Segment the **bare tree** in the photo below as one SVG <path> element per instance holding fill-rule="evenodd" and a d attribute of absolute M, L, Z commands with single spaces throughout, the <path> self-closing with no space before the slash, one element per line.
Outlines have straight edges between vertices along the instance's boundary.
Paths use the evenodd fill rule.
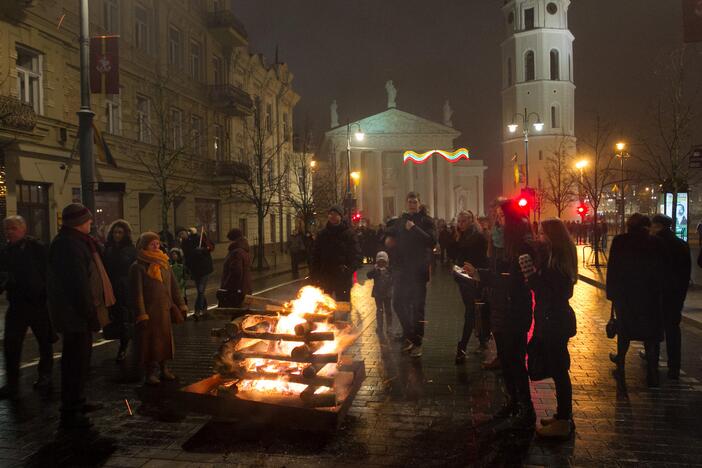
<path fill-rule="evenodd" d="M 593 220 L 594 243 L 593 247 L 595 268 L 601 266 L 600 261 L 601 246 L 600 237 L 600 231 L 597 227 L 598 223 L 598 212 L 606 189 L 611 188 L 615 180 L 616 173 L 614 164 L 615 158 L 612 153 L 612 145 L 613 127 L 610 123 L 603 120 L 600 115 L 596 114 L 591 132 L 582 136 L 579 140 L 586 148 L 591 157 L 590 163 L 580 179 L 581 189 L 592 207 Z"/>
<path fill-rule="evenodd" d="M 306 131 L 298 139 L 299 148 L 290 155 L 287 164 L 287 171 L 291 179 L 290 186 L 287 195 L 287 201 L 293 208 L 303 223 L 304 233 L 307 234 L 314 220 L 316 205 L 315 194 L 313 190 L 313 177 L 315 168 L 311 166 L 310 156 L 312 155 L 311 140 L 311 133 Z"/>
<path fill-rule="evenodd" d="M 256 106 L 252 120 L 253 125 L 245 125 L 245 139 L 249 146 L 247 150 L 249 154 L 249 170 L 235 172 L 231 193 L 234 199 L 250 204 L 254 209 L 257 220 L 257 232 L 258 238 L 255 254 L 257 269 L 262 270 L 266 266 L 265 253 L 264 223 L 266 218 L 271 212 L 271 208 L 279 202 L 278 197 L 286 179 L 286 171 L 276 171 L 277 159 L 285 142 L 276 143 L 271 130 L 261 118 L 260 102 L 256 102 Z"/>
<path fill-rule="evenodd" d="M 320 165 L 314 176 L 314 189 L 316 202 L 317 206 L 325 209 L 337 204 L 341 204 L 346 194 L 346 163 L 345 158 L 339 158 L 338 149 L 334 143 L 330 142 L 326 148 L 327 154 L 327 161 Z"/>
<path fill-rule="evenodd" d="M 158 73 L 151 88 L 148 117 L 141 116 L 136 123 L 144 134 L 143 139 L 153 144 L 153 151 L 141 151 L 127 152 L 130 158 L 139 165 L 146 177 L 156 190 L 160 198 L 161 226 L 163 231 L 169 231 L 168 215 L 174 202 L 192 190 L 195 181 L 191 174 L 196 164 L 196 154 L 202 150 L 204 128 L 194 129 L 185 125 L 182 113 L 171 106 L 177 94 L 168 88 L 168 78 Z"/>
<path fill-rule="evenodd" d="M 574 146 L 572 138 L 565 135 L 559 141 L 557 147 L 552 150 L 545 162 L 546 179 L 542 189 L 538 191 L 543 192 L 543 201 L 550 204 L 554 207 L 557 217 L 561 218 L 564 211 L 571 203 L 577 199 L 576 185 L 576 181 L 573 176 L 572 167 L 572 155 L 574 152 Z"/>
<path fill-rule="evenodd" d="M 685 61 L 685 49 L 674 50 L 659 66 L 657 74 L 662 80 L 661 93 L 654 99 L 647 124 L 648 128 L 644 129 L 645 136 L 641 139 L 644 152 L 642 159 L 646 176 L 662 187 L 664 193 L 673 193 L 673 207 L 677 206 L 678 194 L 687 191 L 690 180 L 689 158 L 691 154 L 693 130 L 696 118 L 695 107 L 699 91 L 699 77 L 693 91 L 686 90 L 686 79 L 688 71 Z M 677 216 L 673 215 L 673 231 L 677 223 Z"/>

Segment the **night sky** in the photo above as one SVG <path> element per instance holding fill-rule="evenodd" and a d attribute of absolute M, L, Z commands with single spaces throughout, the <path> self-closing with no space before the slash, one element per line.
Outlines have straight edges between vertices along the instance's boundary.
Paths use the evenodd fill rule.
<path fill-rule="evenodd" d="M 386 107 L 385 81 L 392 78 L 398 91 L 398 108 L 441 122 L 443 100 L 449 99 L 454 110 L 453 123 L 463 133 L 457 145 L 470 147 L 473 157 L 484 160 L 489 167 L 486 182 L 487 197 L 497 196 L 500 188 L 500 135 L 501 107 L 500 44 L 506 35 L 499 0 L 235 0 L 238 15 L 249 32 L 252 52 L 262 52 L 272 64 L 278 44 L 280 60 L 287 63 L 295 76 L 294 88 L 301 96 L 295 115 L 297 131 L 306 118 L 318 137 L 329 127 L 329 105 L 334 98 L 338 101 L 340 121 L 357 119 L 383 111 Z M 575 36 L 574 67 L 576 89 L 576 135 L 590 128 L 590 121 L 595 113 L 608 116 L 621 130 L 622 137 L 632 139 L 642 126 L 641 119 L 659 89 L 651 67 L 667 53 L 682 44 L 682 20 L 679 0 L 573 0 L 570 9 L 570 28 Z M 691 54 L 702 58 L 701 43 Z"/>

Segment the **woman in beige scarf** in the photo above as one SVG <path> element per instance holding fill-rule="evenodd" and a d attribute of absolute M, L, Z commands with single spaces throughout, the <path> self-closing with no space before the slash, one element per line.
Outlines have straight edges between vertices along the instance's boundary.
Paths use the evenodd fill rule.
<path fill-rule="evenodd" d="M 180 323 L 184 320 L 188 310 L 185 304 L 169 265 L 168 258 L 160 249 L 159 235 L 152 232 L 144 232 L 137 242 L 137 259 L 130 269 L 130 291 L 136 318 L 136 340 L 142 364 L 147 368 L 146 383 L 150 385 L 157 385 L 163 380 L 171 381 L 177 378 L 167 367 L 167 361 L 174 358 L 174 345 L 171 322 Z"/>

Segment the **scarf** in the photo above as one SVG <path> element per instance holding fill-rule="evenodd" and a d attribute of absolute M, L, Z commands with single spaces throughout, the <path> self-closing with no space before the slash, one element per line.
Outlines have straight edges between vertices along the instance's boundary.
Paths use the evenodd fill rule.
<path fill-rule="evenodd" d="M 139 250 L 137 257 L 140 261 L 150 264 L 147 270 L 147 275 L 151 278 L 158 281 L 163 282 L 161 271 L 162 269 L 166 270 L 170 269 L 169 257 L 160 250 L 156 251 Z"/>
<path fill-rule="evenodd" d="M 116 304 L 116 300 L 112 286 L 112 285 L 101 258 L 96 241 L 90 236 L 68 226 L 62 226 L 61 231 L 70 236 L 75 237 L 86 244 L 91 253 L 92 258 L 100 275 L 101 282 L 103 287 L 103 298 L 105 306 L 110 307 Z"/>

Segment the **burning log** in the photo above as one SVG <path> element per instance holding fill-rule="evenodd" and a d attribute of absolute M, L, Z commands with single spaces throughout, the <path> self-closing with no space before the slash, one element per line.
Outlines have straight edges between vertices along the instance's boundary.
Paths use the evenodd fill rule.
<path fill-rule="evenodd" d="M 240 335 L 245 338 L 279 341 L 301 341 L 312 342 L 333 341 L 335 337 L 333 332 L 320 332 L 310 333 L 304 336 L 288 334 L 268 333 L 253 333 L 245 332 Z"/>
<path fill-rule="evenodd" d="M 334 392 L 315 393 L 319 388 L 319 386 L 310 385 L 300 393 L 300 397 L 304 404 L 309 407 L 327 407 L 336 406 L 336 396 Z"/>
<path fill-rule="evenodd" d="M 331 354 L 313 354 L 307 358 L 294 358 L 288 355 L 276 354 L 265 352 L 253 352 L 237 350 L 232 356 L 234 360 L 253 359 L 266 359 L 292 362 L 315 363 L 337 363 L 339 356 L 337 353 Z"/>
<path fill-rule="evenodd" d="M 260 307 L 264 308 L 268 305 L 284 307 L 285 303 L 281 301 L 263 297 L 260 296 L 246 295 L 242 304 L 248 307 Z"/>
<path fill-rule="evenodd" d="M 315 323 L 313 322 L 308 322 L 310 321 L 304 323 L 296 325 L 294 328 L 295 334 L 301 336 L 306 335 L 314 331 L 317 327 Z"/>
<path fill-rule="evenodd" d="M 316 376 L 328 363 L 312 363 L 303 369 L 302 373 L 305 378 L 311 378 Z"/>
<path fill-rule="evenodd" d="M 281 374 L 272 372 L 256 371 L 248 371 L 241 369 L 227 376 L 230 377 L 245 380 L 279 380 L 282 378 L 290 382 L 308 385 L 331 387 L 334 385 L 334 377 L 319 376 L 315 376 L 308 378 L 298 374 Z"/>
<path fill-rule="evenodd" d="M 309 342 L 299 346 L 293 348 L 290 354 L 292 358 L 298 360 L 305 359 L 309 359 L 314 353 L 316 351 L 322 347 L 322 342 L 316 341 L 314 342 Z"/>

